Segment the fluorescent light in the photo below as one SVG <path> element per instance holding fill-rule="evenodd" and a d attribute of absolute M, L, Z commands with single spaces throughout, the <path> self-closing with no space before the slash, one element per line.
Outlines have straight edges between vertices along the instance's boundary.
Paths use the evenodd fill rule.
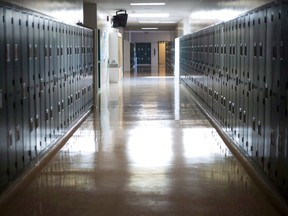
<path fill-rule="evenodd" d="M 164 3 L 130 3 L 131 6 L 163 6 L 167 4 Z"/>
<path fill-rule="evenodd" d="M 147 21 L 142 20 L 144 21 L 138 21 L 138 23 L 143 24 L 147 23 L 148 24 L 157 24 L 161 21 L 157 20 L 159 21 L 151 21 L 145 20 Z"/>
<path fill-rule="evenodd" d="M 168 13 L 158 13 L 154 14 L 148 13 L 135 13 L 133 14 L 133 13 L 128 15 L 131 17 L 138 18 L 166 18 L 170 16 L 170 14 Z"/>
<path fill-rule="evenodd" d="M 157 30 L 159 28 L 153 28 L 155 27 L 151 28 L 141 28 L 144 30 Z"/>

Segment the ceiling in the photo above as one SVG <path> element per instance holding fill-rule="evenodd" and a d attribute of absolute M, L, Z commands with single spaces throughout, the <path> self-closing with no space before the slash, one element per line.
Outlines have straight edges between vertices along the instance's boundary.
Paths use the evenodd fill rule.
<path fill-rule="evenodd" d="M 87 1 L 97 3 L 98 7 L 108 12 L 111 16 L 115 15 L 117 10 L 126 10 L 128 14 L 128 20 L 126 30 L 141 30 L 142 27 L 156 27 L 160 30 L 171 30 L 176 28 L 179 22 L 184 21 L 194 29 L 201 28 L 222 21 L 228 20 L 244 12 L 252 9 L 271 1 L 272 0 L 153 0 L 155 1 L 149 0 L 85 0 Z M 135 18 L 131 17 L 136 13 L 144 13 L 153 14 L 168 13 L 170 17 L 160 18 L 156 18 L 154 14 L 146 18 Z M 153 3 L 157 2 L 166 3 L 166 6 L 131 6 L 130 2 L 136 3 L 151 2 Z M 150 23 L 141 23 L 141 21 L 147 22 L 150 21 Z"/>

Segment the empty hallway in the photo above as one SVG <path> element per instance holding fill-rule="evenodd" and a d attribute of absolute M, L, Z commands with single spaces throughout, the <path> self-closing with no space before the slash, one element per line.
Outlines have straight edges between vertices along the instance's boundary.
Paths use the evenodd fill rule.
<path fill-rule="evenodd" d="M 261 191 L 250 178 L 240 164 L 230 152 L 211 125 L 192 100 L 185 88 L 171 77 L 160 77 L 150 76 L 146 72 L 145 76 L 137 75 L 125 76 L 123 80 L 106 88 L 99 93 L 98 108 L 94 110 L 70 139 L 48 164 L 33 178 L 22 182 L 14 194 L 0 206 L 0 215 L 11 216 L 61 216 L 65 215 L 70 216 L 140 216 L 144 215 L 155 216 L 221 215 L 274 216 L 279 215 L 272 205 Z"/>

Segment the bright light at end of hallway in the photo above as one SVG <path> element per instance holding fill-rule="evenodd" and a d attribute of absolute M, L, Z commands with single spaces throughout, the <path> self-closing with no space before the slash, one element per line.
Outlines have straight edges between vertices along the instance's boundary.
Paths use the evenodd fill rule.
<path fill-rule="evenodd" d="M 172 148 L 172 133 L 171 129 L 167 128 L 152 127 L 146 126 L 142 126 L 144 127 L 139 127 L 131 131 L 128 143 L 128 155 L 133 165 L 134 166 L 147 167 L 151 168 L 156 167 L 163 167 L 168 166 L 170 162 L 173 155 Z"/>

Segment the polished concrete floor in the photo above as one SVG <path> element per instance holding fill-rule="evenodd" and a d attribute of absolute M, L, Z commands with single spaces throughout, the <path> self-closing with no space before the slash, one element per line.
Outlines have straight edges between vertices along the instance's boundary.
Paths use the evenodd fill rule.
<path fill-rule="evenodd" d="M 118 83 L 103 89 L 99 95 L 99 108 L 92 113 L 73 136 L 41 172 L 34 178 L 23 183 L 21 191 L 17 193 L 0 208 L 0 216 L 133 216 L 211 216 L 239 216 L 274 216 L 279 215 L 256 185 L 252 181 L 237 160 L 231 154 L 215 131 L 200 111 L 191 100 L 187 92 L 173 77 L 155 76 L 145 72 L 145 76 L 138 74 L 126 74 L 123 80 Z"/>

